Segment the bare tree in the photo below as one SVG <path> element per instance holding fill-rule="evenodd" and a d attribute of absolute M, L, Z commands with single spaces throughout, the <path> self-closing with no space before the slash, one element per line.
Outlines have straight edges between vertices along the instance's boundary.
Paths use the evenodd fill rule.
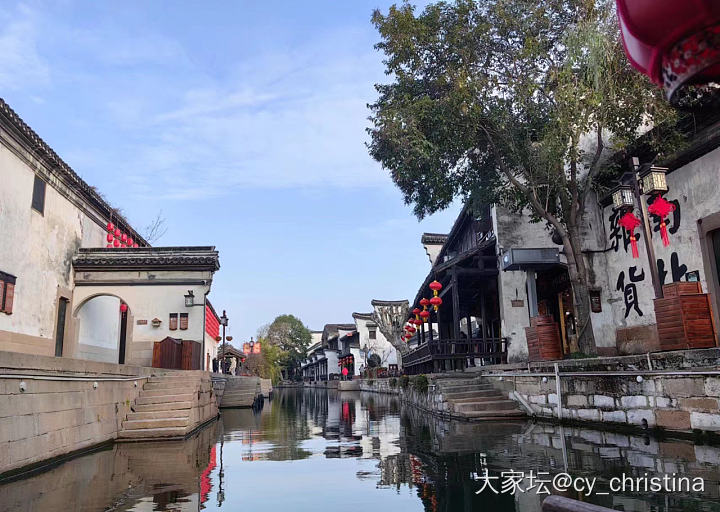
<path fill-rule="evenodd" d="M 151 245 L 158 241 L 167 231 L 166 219 L 163 217 L 161 209 L 151 223 L 144 229 L 143 234 L 144 239 Z"/>

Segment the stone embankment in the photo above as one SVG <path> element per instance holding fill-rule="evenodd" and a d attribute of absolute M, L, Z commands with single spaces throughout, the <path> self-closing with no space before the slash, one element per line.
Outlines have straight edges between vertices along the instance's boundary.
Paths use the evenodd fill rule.
<path fill-rule="evenodd" d="M 170 410 L 187 411 L 187 424 L 159 427 L 160 422 L 147 422 L 154 419 L 164 420 L 168 418 L 135 415 L 141 412 L 161 412 L 143 407 L 153 403 L 162 404 L 166 398 L 143 399 L 141 393 L 155 391 L 164 396 L 165 391 L 151 389 L 165 380 L 153 379 L 160 376 L 181 375 L 188 377 L 205 372 L 183 372 L 8 352 L 0 352 L 0 478 L 42 467 L 49 463 L 118 439 L 121 431 L 140 430 L 130 427 L 141 426 L 134 421 L 145 421 L 144 427 L 156 428 L 178 428 L 190 432 L 217 415 L 217 407 L 206 377 L 199 377 L 189 393 L 178 383 L 171 396 L 182 396 L 183 408 Z M 176 411 L 170 423 L 177 422 L 179 417 Z M 176 406 L 157 405 L 159 409 Z"/>
<path fill-rule="evenodd" d="M 599 424 L 636 429 L 658 429 L 683 434 L 720 431 L 720 369 L 720 348 L 647 354 L 638 356 L 610 357 L 561 361 L 557 363 L 534 363 L 522 365 L 501 365 L 484 367 L 482 373 L 484 379 L 522 405 L 530 415 L 548 419 Z"/>
<path fill-rule="evenodd" d="M 491 384 L 484 382 L 477 376 L 458 374 L 442 374 L 425 376 L 427 385 L 416 377 L 411 377 L 405 381 L 401 378 L 366 379 L 360 381 L 360 390 L 367 392 L 375 392 L 393 394 L 405 402 L 442 417 L 472 421 L 522 418 L 527 415 L 516 402 L 508 398 L 507 394 L 494 388 Z"/>
<path fill-rule="evenodd" d="M 213 385 L 220 408 L 243 407 L 255 407 L 263 398 L 261 379 L 254 377 L 225 375 L 221 374 L 213 374 L 212 379 Z"/>

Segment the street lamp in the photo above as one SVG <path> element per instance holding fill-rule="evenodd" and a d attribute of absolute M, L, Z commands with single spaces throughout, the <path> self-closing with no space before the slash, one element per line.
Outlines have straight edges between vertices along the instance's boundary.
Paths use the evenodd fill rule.
<path fill-rule="evenodd" d="M 619 220 L 619 224 L 629 231 L 633 248 L 633 257 L 637 257 L 636 240 L 633 229 L 641 226 L 646 243 L 645 244 L 651 277 L 655 293 L 655 298 L 663 298 L 663 292 L 656 261 L 654 249 L 652 242 L 648 214 L 648 208 L 641 195 L 655 193 L 660 198 L 660 194 L 668 190 L 665 176 L 667 169 L 646 164 L 640 165 L 638 157 L 632 157 L 631 162 L 632 171 L 626 173 L 621 177 L 622 184 L 615 188 L 612 193 L 613 207 L 620 211 L 626 211 L 625 215 Z M 632 212 L 637 204 L 640 218 L 635 218 Z M 640 186 L 642 182 L 642 191 Z"/>
<path fill-rule="evenodd" d="M 185 302 L 185 306 L 188 307 L 193 307 L 194 305 L 194 294 L 192 290 L 188 290 L 188 293 L 184 295 Z"/>

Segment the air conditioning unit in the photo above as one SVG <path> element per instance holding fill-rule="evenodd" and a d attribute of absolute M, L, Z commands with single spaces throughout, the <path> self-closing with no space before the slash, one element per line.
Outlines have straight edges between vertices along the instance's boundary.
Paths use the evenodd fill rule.
<path fill-rule="evenodd" d="M 505 271 L 548 268 L 560 264 L 559 250 L 556 248 L 512 248 L 503 253 L 502 258 L 502 269 Z"/>

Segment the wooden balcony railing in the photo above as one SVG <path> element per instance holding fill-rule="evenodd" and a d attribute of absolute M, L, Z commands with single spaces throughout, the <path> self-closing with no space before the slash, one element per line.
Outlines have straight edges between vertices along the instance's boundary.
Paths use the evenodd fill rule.
<path fill-rule="evenodd" d="M 432 340 L 420 345 L 403 356 L 403 366 L 408 367 L 436 360 L 475 359 L 482 359 L 485 364 L 499 364 L 507 361 L 507 338 L 461 338 L 455 339 Z"/>

